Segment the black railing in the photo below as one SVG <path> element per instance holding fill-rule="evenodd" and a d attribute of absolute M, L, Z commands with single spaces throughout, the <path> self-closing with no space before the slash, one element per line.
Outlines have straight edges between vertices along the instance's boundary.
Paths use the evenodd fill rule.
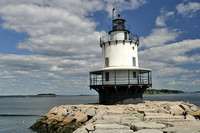
<path fill-rule="evenodd" d="M 147 72 L 149 73 L 138 74 L 136 78 L 133 77 L 129 75 L 125 76 L 121 76 L 119 77 L 115 75 L 111 77 L 107 78 L 101 74 L 90 74 L 90 86 L 108 85 L 151 85 L 152 83 L 151 72 Z"/>
<path fill-rule="evenodd" d="M 109 34 L 105 35 L 100 38 L 100 45 L 103 43 L 110 41 L 121 40 L 122 40 L 121 37 L 119 38 L 112 39 Z M 135 41 L 135 42 L 139 44 L 139 36 L 134 34 L 129 34 L 129 37 L 126 39 L 125 40 Z M 124 40 L 124 39 L 123 38 L 123 40 Z"/>

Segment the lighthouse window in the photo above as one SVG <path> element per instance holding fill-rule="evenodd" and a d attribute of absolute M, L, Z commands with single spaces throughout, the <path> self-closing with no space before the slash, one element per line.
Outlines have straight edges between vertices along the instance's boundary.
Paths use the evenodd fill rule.
<path fill-rule="evenodd" d="M 136 72 L 133 72 L 133 78 L 136 78 Z"/>
<path fill-rule="evenodd" d="M 127 32 L 124 32 L 124 39 L 127 40 Z"/>
<path fill-rule="evenodd" d="M 133 59 L 133 66 L 136 66 L 136 60 L 134 56 Z"/>
<path fill-rule="evenodd" d="M 119 20 L 118 25 L 121 25 L 121 21 L 120 22 Z"/>
<path fill-rule="evenodd" d="M 105 75 L 105 80 L 108 81 L 109 81 L 109 72 L 106 72 Z"/>
<path fill-rule="evenodd" d="M 109 58 L 107 56 L 105 59 L 105 67 L 108 67 L 109 65 Z"/>

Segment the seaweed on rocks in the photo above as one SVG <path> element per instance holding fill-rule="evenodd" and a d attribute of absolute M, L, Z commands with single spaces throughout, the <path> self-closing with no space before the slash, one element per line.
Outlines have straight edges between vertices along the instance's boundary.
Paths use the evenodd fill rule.
<path fill-rule="evenodd" d="M 32 130 L 37 132 L 38 133 L 73 133 L 73 131 L 74 131 L 82 125 L 79 121 L 75 121 L 75 120 L 71 122 L 66 124 L 62 124 L 61 122 L 55 121 L 52 122 L 48 124 L 46 121 L 48 118 L 45 116 L 41 118 L 42 119 L 36 120 L 38 121 L 29 128 L 32 129 Z"/>
<path fill-rule="evenodd" d="M 44 116 L 45 117 L 40 118 L 42 119 L 37 120 L 37 122 L 33 124 L 30 128 L 33 130 L 38 132 L 39 133 L 46 133 L 48 130 L 47 126 L 48 126 L 47 122 L 46 121 L 48 118 Z"/>

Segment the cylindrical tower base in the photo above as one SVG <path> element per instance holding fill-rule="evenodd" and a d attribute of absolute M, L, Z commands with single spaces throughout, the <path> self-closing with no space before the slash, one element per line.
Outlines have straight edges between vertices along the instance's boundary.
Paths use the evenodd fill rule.
<path fill-rule="evenodd" d="M 105 86 L 98 90 L 99 96 L 99 103 L 102 104 L 134 104 L 143 102 L 143 95 L 144 91 L 149 87 L 145 86 L 115 86 L 105 87 Z"/>

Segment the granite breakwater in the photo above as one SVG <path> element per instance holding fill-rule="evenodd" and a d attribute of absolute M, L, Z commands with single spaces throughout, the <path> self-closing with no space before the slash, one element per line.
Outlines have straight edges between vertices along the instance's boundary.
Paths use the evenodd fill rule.
<path fill-rule="evenodd" d="M 193 104 L 182 102 L 154 101 L 145 101 L 144 103 L 123 105 L 100 105 L 96 104 L 88 105 L 60 105 L 62 106 L 52 108 L 45 116 L 40 119 L 33 125 L 29 128 L 39 133 L 189 133 L 200 133 L 200 109 Z"/>

